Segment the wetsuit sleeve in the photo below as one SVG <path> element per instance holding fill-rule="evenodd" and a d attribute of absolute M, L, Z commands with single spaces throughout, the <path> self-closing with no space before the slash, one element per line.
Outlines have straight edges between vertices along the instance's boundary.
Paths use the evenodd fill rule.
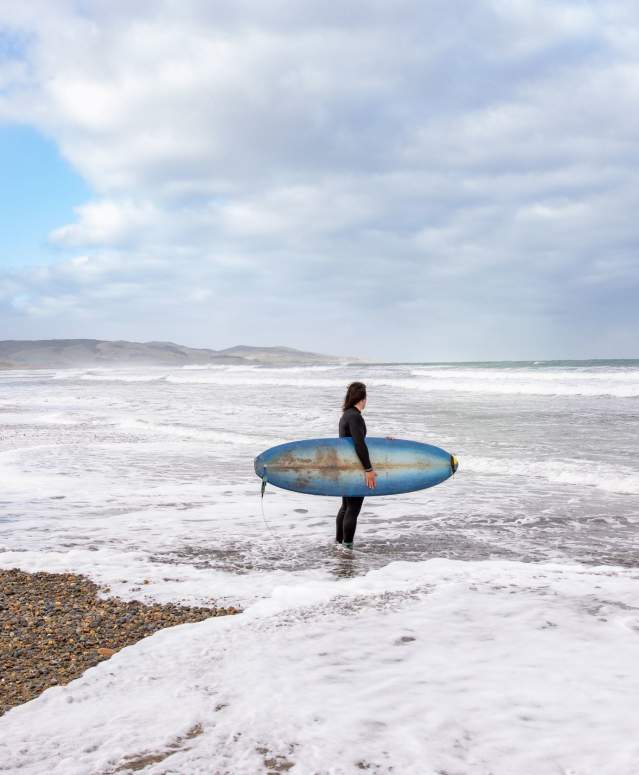
<path fill-rule="evenodd" d="M 365 441 L 364 422 L 362 417 L 358 415 L 352 418 L 349 423 L 351 435 L 353 439 L 356 452 L 359 459 L 366 471 L 372 470 L 372 467 L 367 446 Z"/>

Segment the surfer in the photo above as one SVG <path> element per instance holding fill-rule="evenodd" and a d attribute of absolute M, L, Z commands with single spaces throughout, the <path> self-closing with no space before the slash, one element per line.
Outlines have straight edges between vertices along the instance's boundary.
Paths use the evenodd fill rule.
<path fill-rule="evenodd" d="M 339 422 L 339 437 L 352 437 L 356 453 L 362 465 L 366 484 L 370 489 L 374 489 L 376 485 L 376 473 L 371 463 L 365 439 L 367 431 L 362 412 L 366 406 L 367 398 L 365 383 L 359 382 L 353 382 L 348 386 L 343 405 L 343 413 Z M 348 549 L 352 549 L 358 518 L 364 499 L 363 497 L 342 497 L 342 505 L 336 517 L 336 542 Z"/>

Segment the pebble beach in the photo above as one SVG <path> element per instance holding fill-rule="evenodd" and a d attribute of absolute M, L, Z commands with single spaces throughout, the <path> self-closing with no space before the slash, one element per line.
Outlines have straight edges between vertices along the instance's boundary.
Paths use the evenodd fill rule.
<path fill-rule="evenodd" d="M 234 608 L 211 608 L 163 604 L 144 604 L 137 600 L 125 601 L 107 595 L 109 590 L 101 590 L 87 578 L 69 573 L 28 573 L 15 569 L 0 571 L 0 716 L 15 705 L 29 701 L 51 686 L 67 684 L 89 668 L 110 657 L 118 651 L 164 628 L 239 612 Z"/>

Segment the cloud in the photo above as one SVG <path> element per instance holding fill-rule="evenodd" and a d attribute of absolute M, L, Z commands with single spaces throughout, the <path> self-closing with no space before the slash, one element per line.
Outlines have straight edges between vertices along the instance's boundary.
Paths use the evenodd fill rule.
<path fill-rule="evenodd" d="M 57 228 L 51 233 L 50 238 L 53 243 L 69 246 L 86 245 L 116 245 L 135 239 L 136 234 L 155 225 L 158 214 L 152 203 L 102 200 L 85 204 L 76 208 L 78 222 Z"/>
<path fill-rule="evenodd" d="M 599 354 L 618 353 L 628 342 L 618 331 L 639 321 L 625 293 L 638 285 L 637 226 L 628 216 L 639 204 L 636 178 L 638 115 L 630 109 L 639 95 L 639 10 L 630 2 L 531 1 L 352 3 L 342 7 L 319 2 L 157 3 L 111 3 L 9 4 L 0 11 L 0 24 L 19 42 L 0 62 L 0 120 L 28 122 L 54 138 L 65 157 L 90 183 L 96 198 L 78 205 L 76 222 L 61 225 L 48 236 L 62 253 L 55 267 L 4 274 L 4 325 L 23 332 L 38 331 L 34 316 L 66 336 L 89 324 L 96 335 L 172 339 L 218 347 L 238 341 L 275 342 L 388 358 L 594 355 L 591 332 L 597 332 Z M 609 329 L 601 310 L 617 304 Z"/>

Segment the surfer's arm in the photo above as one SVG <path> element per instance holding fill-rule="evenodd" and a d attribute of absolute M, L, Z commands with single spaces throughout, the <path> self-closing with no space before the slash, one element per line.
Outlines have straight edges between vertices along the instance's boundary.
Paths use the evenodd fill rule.
<path fill-rule="evenodd" d="M 372 466 L 367 445 L 365 441 L 364 422 L 361 417 L 357 416 L 350 421 L 350 430 L 354 444 L 356 453 L 365 471 L 372 471 Z"/>

